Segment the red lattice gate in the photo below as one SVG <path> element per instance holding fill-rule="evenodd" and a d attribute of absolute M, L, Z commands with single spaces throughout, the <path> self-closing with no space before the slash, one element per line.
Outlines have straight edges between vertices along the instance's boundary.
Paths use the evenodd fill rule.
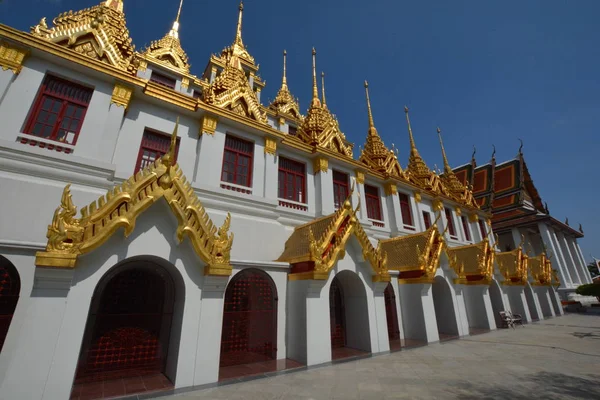
<path fill-rule="evenodd" d="M 131 268 L 119 273 L 107 282 L 103 290 L 93 296 L 101 295 L 99 304 L 93 300 L 79 365 L 76 381 L 99 380 L 137 376 L 164 371 L 166 360 L 173 308 L 173 286 L 172 281 L 165 271 L 157 271 L 147 268 Z"/>
<path fill-rule="evenodd" d="M 389 282 L 384 292 L 388 332 L 389 340 L 396 340 L 400 339 L 400 336 L 396 303 L 396 299 L 392 285 Z"/>
<path fill-rule="evenodd" d="M 0 256 L 0 351 L 1 351 L 19 298 L 20 288 L 20 281 L 18 273 L 15 267 L 7 260 Z"/>
<path fill-rule="evenodd" d="M 265 272 L 254 269 L 245 269 L 237 274 L 228 285 L 225 296 L 221 345 L 220 367 L 224 367 L 276 359 L 277 355 L 277 292 L 274 284 L 269 276 Z"/>
<path fill-rule="evenodd" d="M 345 325 L 343 295 L 338 279 L 334 277 L 330 287 L 329 297 L 330 303 L 330 315 L 331 337 L 331 342 L 332 348 L 339 348 L 344 347 L 346 343 L 345 334 Z"/>

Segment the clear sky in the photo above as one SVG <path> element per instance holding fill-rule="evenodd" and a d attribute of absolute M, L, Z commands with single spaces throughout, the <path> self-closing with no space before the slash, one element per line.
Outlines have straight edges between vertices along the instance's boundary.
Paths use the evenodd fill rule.
<path fill-rule="evenodd" d="M 282 50 L 288 51 L 288 83 L 293 94 L 300 98 L 301 110 L 305 112 L 311 96 L 311 47 L 317 48 L 317 69 L 326 72 L 327 105 L 337 115 L 342 130 L 355 145 L 355 157 L 368 132 L 363 80 L 369 80 L 375 124 L 386 145 L 399 147 L 401 164 L 405 166 L 408 156 L 408 139 L 403 107 L 408 104 L 418 148 L 430 166 L 443 166 L 435 130 L 438 125 L 442 128 L 449 159 L 453 166 L 468 163 L 475 144 L 478 164 L 489 161 L 494 143 L 498 163 L 513 158 L 517 154 L 520 137 L 525 142 L 524 153 L 535 184 L 553 216 L 560 220 L 569 219 L 571 227 L 583 223 L 586 236 L 580 242 L 585 258 L 600 257 L 600 214 L 594 205 L 599 199 L 597 130 L 600 125 L 600 23 L 600 0 L 511 0 L 497 1 L 463 0 L 412 1 L 398 0 L 304 0 L 300 1 L 246 0 L 243 33 L 245 44 L 261 67 L 259 73 L 267 83 L 262 103 L 274 98 L 281 81 Z M 216 53 L 233 41 L 237 17 L 238 0 L 185 0 L 181 20 L 181 41 L 190 58 L 193 73 L 201 75 L 211 53 Z M 125 0 L 125 11 L 130 32 L 138 51 L 170 30 L 180 0 Z M 60 12 L 97 5 L 101 0 L 3 0 L 0 6 L 0 22 L 26 31 L 45 15 L 49 22 Z"/>

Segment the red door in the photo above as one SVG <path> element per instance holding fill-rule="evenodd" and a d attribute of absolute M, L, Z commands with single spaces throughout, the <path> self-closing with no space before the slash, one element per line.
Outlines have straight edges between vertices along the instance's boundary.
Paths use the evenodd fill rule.
<path fill-rule="evenodd" d="M 20 288 L 20 281 L 18 273 L 15 267 L 6 259 L 0 256 L 0 351 L 1 351 L 19 298 Z"/>
<path fill-rule="evenodd" d="M 398 319 L 396 304 L 396 300 L 393 288 L 389 282 L 384 292 L 388 332 L 389 340 L 399 340 L 400 338 Z"/>
<path fill-rule="evenodd" d="M 167 272 L 156 266 L 158 268 L 129 268 L 115 275 L 107 282 L 99 285 L 93 299 L 75 383 L 91 380 L 102 380 L 145 375 L 158 372 L 164 372 L 166 361 L 173 309 L 173 283 Z"/>
<path fill-rule="evenodd" d="M 343 295 L 338 279 L 335 276 L 330 287 L 329 299 L 330 301 L 330 315 L 331 337 L 331 342 L 332 348 L 340 348 L 345 346 L 346 342 L 345 325 Z"/>
<path fill-rule="evenodd" d="M 258 362 L 276 359 L 277 355 L 277 292 L 274 283 L 266 273 L 257 269 L 245 269 L 234 276 L 228 285 L 225 295 L 221 347 L 220 367 Z"/>

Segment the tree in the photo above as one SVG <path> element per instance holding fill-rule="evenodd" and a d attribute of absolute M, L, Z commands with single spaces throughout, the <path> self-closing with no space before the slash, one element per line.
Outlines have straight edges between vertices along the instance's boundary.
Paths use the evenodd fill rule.
<path fill-rule="evenodd" d="M 593 283 L 591 284 L 580 285 L 576 290 L 576 293 L 583 296 L 595 296 L 600 303 L 600 283 Z"/>

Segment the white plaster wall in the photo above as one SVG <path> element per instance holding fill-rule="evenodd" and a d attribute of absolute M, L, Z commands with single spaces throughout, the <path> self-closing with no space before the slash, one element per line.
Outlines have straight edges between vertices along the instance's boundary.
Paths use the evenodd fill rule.
<path fill-rule="evenodd" d="M 431 284 L 400 284 L 399 288 L 404 338 L 409 339 L 424 341 L 429 343 L 439 341 L 439 338 L 435 313 L 431 292 Z"/>
<path fill-rule="evenodd" d="M 478 285 L 468 285 L 463 288 L 463 291 L 467 315 L 470 328 L 485 329 L 492 330 L 496 328 L 495 320 L 489 293 L 488 286 Z"/>
<path fill-rule="evenodd" d="M 535 319 L 542 320 L 544 319 L 539 302 L 537 295 L 529 284 L 526 284 L 524 288 L 525 297 L 528 308 L 532 319 L 535 320 Z"/>
<path fill-rule="evenodd" d="M 551 301 L 548 286 L 537 286 L 533 288 L 534 292 L 538 299 L 541 313 L 544 318 L 550 317 L 554 317 L 555 313 Z"/>
<path fill-rule="evenodd" d="M 289 281 L 287 288 L 287 307 L 285 319 L 286 327 L 287 357 L 307 365 L 307 298 L 309 281 Z"/>
<path fill-rule="evenodd" d="M 492 308 L 493 317 L 496 323 L 497 328 L 498 327 L 502 326 L 502 322 L 499 312 L 508 310 L 503 293 L 500 286 L 496 280 L 492 280 L 489 289 L 489 293 L 490 301 Z"/>
<path fill-rule="evenodd" d="M 523 286 L 504 285 L 503 288 L 505 291 L 509 300 L 511 312 L 518 314 L 522 316 L 524 322 L 531 322 L 532 318 L 529 309 Z"/>

